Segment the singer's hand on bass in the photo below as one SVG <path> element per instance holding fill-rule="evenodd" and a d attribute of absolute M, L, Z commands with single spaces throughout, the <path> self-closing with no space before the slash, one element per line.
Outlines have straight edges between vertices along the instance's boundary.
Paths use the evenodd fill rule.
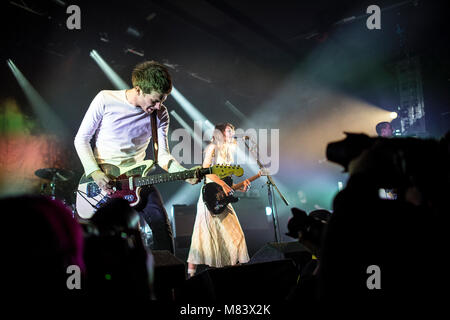
<path fill-rule="evenodd" d="M 230 195 L 234 193 L 234 191 L 229 185 L 224 182 L 223 182 L 220 184 L 222 188 L 226 195 Z"/>

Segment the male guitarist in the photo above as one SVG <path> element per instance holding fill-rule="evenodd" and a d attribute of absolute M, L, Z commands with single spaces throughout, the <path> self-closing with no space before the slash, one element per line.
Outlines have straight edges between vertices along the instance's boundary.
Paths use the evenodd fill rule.
<path fill-rule="evenodd" d="M 106 163 L 124 167 L 131 166 L 144 160 L 147 148 L 152 136 L 151 114 L 155 112 L 157 138 L 157 160 L 159 166 L 170 173 L 187 170 L 170 154 L 168 143 L 169 114 L 163 103 L 172 90 L 172 79 L 165 66 L 153 61 L 147 61 L 136 66 L 132 73 L 132 80 L 133 88 L 125 90 L 103 90 L 98 93 L 91 103 L 82 121 L 74 142 L 76 150 L 84 168 L 86 177 L 91 177 L 101 189 L 110 194 L 115 193 L 109 177 L 101 169 L 99 165 Z M 136 208 L 139 213 L 151 227 L 153 234 L 154 245 L 153 249 L 174 252 L 172 231 L 166 211 L 163 206 L 161 195 L 154 186 L 143 188 L 141 204 Z M 199 182 L 198 178 L 185 180 L 191 184 L 195 184 Z M 90 143 L 93 139 L 93 149 Z"/>

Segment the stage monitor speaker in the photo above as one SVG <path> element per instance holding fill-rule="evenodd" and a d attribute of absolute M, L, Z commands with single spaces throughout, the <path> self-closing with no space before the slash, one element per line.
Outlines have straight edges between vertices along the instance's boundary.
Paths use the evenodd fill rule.
<path fill-rule="evenodd" d="M 250 264 L 288 259 L 292 259 L 299 270 L 309 261 L 310 261 L 312 256 L 310 252 L 301 244 L 297 240 L 292 242 L 284 242 L 278 243 L 274 242 L 268 243 L 256 252 L 251 258 L 249 262 Z"/>
<path fill-rule="evenodd" d="M 258 303 L 283 301 L 297 281 L 298 276 L 298 272 L 291 259 L 282 260 L 262 263 L 248 264 L 218 268 L 211 268 L 197 274 L 186 281 L 182 289 L 177 295 L 177 301 L 182 302 L 211 303 L 226 302 L 233 302 L 246 303 L 253 302 Z"/>
<path fill-rule="evenodd" d="M 166 250 L 153 250 L 152 252 L 154 260 L 154 280 L 153 285 L 155 296 L 157 300 L 173 300 L 173 290 L 182 286 L 186 278 L 185 263 Z"/>
<path fill-rule="evenodd" d="M 180 259 L 186 260 L 188 252 L 190 246 L 191 238 L 195 221 L 197 206 L 195 205 L 173 205 L 172 209 L 173 215 L 173 226 L 175 254 Z"/>

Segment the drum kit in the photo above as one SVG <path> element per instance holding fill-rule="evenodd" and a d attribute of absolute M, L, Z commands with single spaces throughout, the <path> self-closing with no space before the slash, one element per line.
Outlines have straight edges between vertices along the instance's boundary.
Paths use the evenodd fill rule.
<path fill-rule="evenodd" d="M 71 203 L 73 201 L 67 201 L 66 196 L 62 196 L 58 194 L 58 190 L 61 183 L 68 182 L 74 175 L 73 171 L 65 169 L 55 168 L 43 168 L 35 171 L 35 175 L 40 178 L 49 181 L 49 183 L 43 183 L 41 186 L 41 194 L 48 196 L 53 200 L 60 201 L 72 212 L 72 215 L 75 219 L 76 213 L 75 204 Z"/>

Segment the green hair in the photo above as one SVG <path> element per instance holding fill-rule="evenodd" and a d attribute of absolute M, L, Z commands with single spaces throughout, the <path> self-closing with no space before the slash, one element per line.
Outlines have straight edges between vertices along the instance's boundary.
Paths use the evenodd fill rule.
<path fill-rule="evenodd" d="M 172 89 L 172 80 L 170 75 L 166 67 L 158 62 L 152 61 L 147 61 L 136 65 L 132 73 L 132 81 L 133 87 L 139 86 L 144 93 L 151 93 L 152 91 L 156 91 L 162 94 L 169 94 Z"/>

